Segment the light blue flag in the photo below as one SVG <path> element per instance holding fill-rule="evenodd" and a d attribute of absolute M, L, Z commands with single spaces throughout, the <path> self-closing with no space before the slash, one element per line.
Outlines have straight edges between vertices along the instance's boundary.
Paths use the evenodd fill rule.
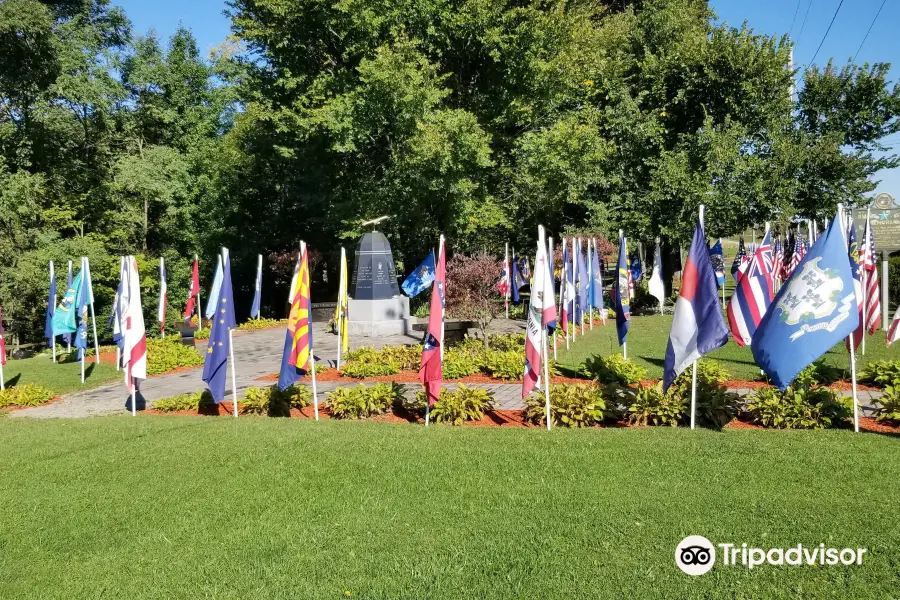
<path fill-rule="evenodd" d="M 432 284 L 435 278 L 435 266 L 436 264 L 434 252 L 432 250 L 424 261 L 403 281 L 401 288 L 409 297 L 413 297 L 429 288 Z"/>
<path fill-rule="evenodd" d="M 76 317 L 78 296 L 82 285 L 83 272 L 80 272 L 75 278 L 71 285 L 68 286 L 62 300 L 54 312 L 52 319 L 52 328 L 55 335 L 60 335 L 64 333 L 73 334 L 77 329 Z"/>
<path fill-rule="evenodd" d="M 798 373 L 856 330 L 859 320 L 858 306 L 848 252 L 839 214 L 830 224 L 826 232 L 815 243 L 780 290 L 756 330 L 751 347 L 756 362 L 780 389 L 784 389 L 791 383 Z"/>
<path fill-rule="evenodd" d="M 223 268 L 221 255 L 219 255 L 213 283 L 208 300 L 205 315 L 206 319 L 211 319 L 215 316 L 221 290 L 223 279 Z"/>
<path fill-rule="evenodd" d="M 595 250 L 591 252 L 590 265 L 589 267 L 592 275 L 591 288 L 589 296 L 592 306 L 597 309 L 604 310 L 603 286 L 602 275 L 597 250 Z"/>

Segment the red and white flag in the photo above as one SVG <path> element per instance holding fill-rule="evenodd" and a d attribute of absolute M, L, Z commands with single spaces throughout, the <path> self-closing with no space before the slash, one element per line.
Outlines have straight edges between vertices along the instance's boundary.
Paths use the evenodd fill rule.
<path fill-rule="evenodd" d="M 865 306 L 865 328 L 871 336 L 881 325 L 881 317 L 880 294 L 873 234 L 870 221 L 867 214 L 865 233 L 860 252 L 860 266 L 864 279 L 864 289 L 863 293 Z"/>
<path fill-rule="evenodd" d="M 199 276 L 199 267 L 198 260 L 196 257 L 193 262 L 191 282 L 188 293 L 187 302 L 184 313 L 184 317 L 186 321 L 190 320 L 194 311 L 197 297 L 200 291 Z"/>
<path fill-rule="evenodd" d="M 500 293 L 507 299 L 507 295 L 510 290 L 510 268 L 509 257 L 505 256 L 501 272 L 501 276 L 497 286 Z"/>
<path fill-rule="evenodd" d="M 123 364 L 125 368 L 125 382 L 129 392 L 133 391 L 137 379 L 146 379 L 147 353 L 146 334 L 140 296 L 140 284 L 137 263 L 134 256 L 127 256 L 125 262 L 125 270 L 126 278 L 121 303 L 124 345 L 123 352 Z"/>
<path fill-rule="evenodd" d="M 427 332 L 424 343 L 419 372 L 419 377 L 422 382 L 426 392 L 428 405 L 432 406 L 438 401 L 442 382 L 442 363 L 443 323 L 445 300 L 446 270 L 445 248 L 442 238 L 440 245 L 440 250 L 435 269 L 435 278 L 433 284 Z"/>
<path fill-rule="evenodd" d="M 158 320 L 160 327 L 160 333 L 164 332 L 165 326 L 165 319 L 167 304 L 167 291 L 166 272 L 163 257 L 160 257 L 159 273 L 160 275 L 160 292 L 158 306 Z"/>
<path fill-rule="evenodd" d="M 898 306 L 889 328 L 886 341 L 886 346 L 890 346 L 894 342 L 900 339 L 900 306 Z"/>
<path fill-rule="evenodd" d="M 522 393 L 523 398 L 527 397 L 536 385 L 540 376 L 542 365 L 542 349 L 544 342 L 544 336 L 548 325 L 557 319 L 552 276 L 550 272 L 546 248 L 539 240 L 537 246 L 534 273 L 532 284 L 526 332 L 525 351 L 525 364 Z M 549 386 L 549 381 L 544 383 Z"/>

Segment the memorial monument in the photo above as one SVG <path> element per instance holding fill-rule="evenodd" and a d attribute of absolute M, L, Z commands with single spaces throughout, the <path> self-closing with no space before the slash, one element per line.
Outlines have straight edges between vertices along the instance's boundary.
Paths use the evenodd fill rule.
<path fill-rule="evenodd" d="M 410 326 L 409 299 L 401 294 L 397 281 L 396 270 L 389 242 L 381 232 L 369 232 L 362 237 L 356 251 L 354 268 L 352 272 L 350 291 L 348 329 L 351 336 L 373 337 L 407 333 Z"/>

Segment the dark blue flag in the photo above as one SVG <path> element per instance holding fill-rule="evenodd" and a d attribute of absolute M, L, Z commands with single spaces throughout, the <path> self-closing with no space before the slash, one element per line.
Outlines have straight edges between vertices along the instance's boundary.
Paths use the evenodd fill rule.
<path fill-rule="evenodd" d="M 717 285 L 720 287 L 725 284 L 726 279 L 724 269 L 724 254 L 721 242 L 721 238 L 709 249 L 710 259 L 714 269 L 717 281 Z"/>
<path fill-rule="evenodd" d="M 45 315 L 45 322 L 44 337 L 48 340 L 48 344 L 52 347 L 55 343 L 52 322 L 56 304 L 56 295 L 57 297 L 55 272 L 52 272 L 51 274 L 48 298 L 48 303 Z"/>
<path fill-rule="evenodd" d="M 214 316 L 203 369 L 202 380 L 207 383 L 214 400 L 218 404 L 224 400 L 226 379 L 227 365 L 230 349 L 230 341 L 229 330 L 234 328 L 236 324 L 233 302 L 232 282 L 230 268 L 230 256 L 226 250 L 225 255 L 222 280 L 219 289 L 219 295 L 215 303 L 216 308 Z M 238 398 L 232 398 L 236 402 Z"/>
<path fill-rule="evenodd" d="M 520 303 L 519 284 L 520 277 L 518 269 L 518 263 L 515 257 L 515 251 L 513 248 L 511 264 L 512 269 L 511 274 L 511 299 L 514 305 L 518 305 Z"/>
<path fill-rule="evenodd" d="M 548 263 L 550 275 L 550 286 L 553 292 L 553 304 L 556 305 L 556 280 L 554 260 L 553 252 L 548 251 Z M 553 333 L 557 326 L 557 322 L 556 313 L 554 313 L 554 317 L 552 321 L 547 324 L 548 335 Z"/>
<path fill-rule="evenodd" d="M 84 359 L 87 347 L 87 307 L 89 298 L 88 295 L 88 278 L 86 275 L 85 262 L 83 258 L 81 267 L 82 275 L 80 285 L 76 295 L 76 315 L 78 319 L 78 326 L 75 335 L 74 345 L 77 350 L 77 357 L 79 361 Z"/>
<path fill-rule="evenodd" d="M 617 265 L 614 294 L 614 307 L 616 314 L 616 320 L 619 345 L 625 344 L 630 322 L 629 270 L 627 260 L 627 253 L 624 236 L 620 231 L 619 245 L 620 243 Z"/>
<path fill-rule="evenodd" d="M 744 238 L 740 236 L 738 250 L 730 270 L 733 278 L 737 281 L 739 268 L 746 260 L 747 256 L 745 247 Z"/>
<path fill-rule="evenodd" d="M 435 256 L 432 250 L 424 261 L 404 280 L 401 287 L 408 297 L 413 297 L 429 288 L 432 284 L 435 278 Z"/>
<path fill-rule="evenodd" d="M 791 383 L 798 373 L 825 353 L 856 329 L 859 319 L 854 280 L 847 252 L 847 243 L 842 230 L 842 220 L 839 215 L 829 225 L 828 229 L 815 243 L 780 290 L 758 326 L 751 345 L 755 361 L 780 389 L 784 389 Z"/>

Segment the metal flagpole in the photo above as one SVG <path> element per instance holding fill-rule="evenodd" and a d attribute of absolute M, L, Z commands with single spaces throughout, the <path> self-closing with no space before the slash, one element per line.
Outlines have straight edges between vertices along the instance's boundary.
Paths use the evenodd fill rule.
<path fill-rule="evenodd" d="M 343 300 L 345 279 L 347 275 L 345 271 L 346 258 L 345 248 L 341 246 L 341 263 L 339 281 L 338 310 L 337 332 L 338 336 L 338 345 L 337 352 L 336 369 L 339 370 L 340 368 L 342 345 L 343 336 L 342 331 L 344 317 L 343 312 Z"/>
<path fill-rule="evenodd" d="M 201 307 L 202 303 L 201 294 L 201 290 L 202 286 L 198 285 L 197 300 L 197 307 L 198 325 L 198 329 L 202 328 L 202 314 Z M 195 260 L 198 265 L 198 284 L 199 282 L 199 263 L 198 256 L 199 255 L 195 254 Z"/>
<path fill-rule="evenodd" d="M 545 410 L 548 432 L 551 428 L 550 390 L 549 368 L 548 366 L 549 360 L 547 346 L 547 331 L 545 326 L 541 325 L 541 346 L 544 380 Z M 545 244 L 545 232 L 543 226 L 539 226 L 539 243 L 542 248 L 546 248 Z M 546 261 L 543 268 L 549 272 L 549 266 Z M 534 279 L 537 280 L 537 273 L 534 273 Z M 535 269 L 540 268 L 535 263 Z M 549 276 L 552 277 L 552 272 Z"/>
<path fill-rule="evenodd" d="M 507 289 L 505 295 L 505 303 L 506 319 L 509 320 L 509 304 L 511 285 L 512 285 L 511 266 L 509 260 L 509 246 L 508 241 L 505 245 L 505 261 L 504 266 L 506 271 L 506 275 L 508 280 Z"/>
<path fill-rule="evenodd" d="M 160 310 L 160 316 L 164 317 L 163 318 L 160 328 L 161 338 L 165 340 L 165 323 L 164 314 Z M 164 259 L 161 255 L 160 260 L 159 268 L 160 276 L 160 281 L 161 283 L 164 276 Z M 160 295 L 160 301 L 164 300 L 161 293 Z"/>
<path fill-rule="evenodd" d="M 55 332 L 53 328 L 52 319 L 52 314 L 51 316 L 51 338 L 50 342 L 52 349 L 52 359 L 55 364 L 56 362 L 56 339 Z M 55 276 L 54 265 L 53 261 L 49 261 L 49 266 L 50 276 L 51 282 Z M 50 301 L 52 305 L 51 309 L 55 312 L 56 296 Z"/>
<path fill-rule="evenodd" d="M 313 325 L 312 314 L 313 316 L 311 297 L 311 286 L 307 293 L 309 293 L 308 319 L 309 335 L 309 355 L 308 366 L 311 372 L 311 378 L 315 417 L 315 421 L 319 421 L 319 414 L 316 377 L 315 368 L 316 365 L 314 352 L 312 331 Z M 302 261 L 303 254 L 307 249 L 307 245 L 305 241 L 300 241 L 300 256 Z M 307 255 L 307 276 L 311 279 L 311 274 L 309 271 L 309 260 Z"/>
<path fill-rule="evenodd" d="M 692 430 L 695 429 L 696 423 L 696 403 L 697 381 L 697 360 L 694 360 L 692 364 L 692 380 L 691 403 L 690 426 Z M 699 220 L 702 231 L 704 225 L 704 216 L 705 206 L 701 204 L 699 207 Z M 754 231 L 754 241 L 755 239 L 755 229 Z"/>
<path fill-rule="evenodd" d="M 71 352 L 71 334 L 67 343 L 67 354 Z M 72 273 L 72 267 L 73 261 L 69 260 L 68 263 L 68 273 Z M 66 293 L 68 292 L 68 278 L 67 280 Z"/>
<path fill-rule="evenodd" d="M 554 360 L 558 359 L 557 358 L 557 354 L 556 341 L 558 325 L 558 319 L 557 322 L 557 328 L 554 329 L 553 336 L 552 344 L 553 346 Z M 553 238 L 549 236 L 548 241 L 548 247 L 549 251 L 548 260 L 549 261 L 553 254 Z M 555 276 L 552 271 L 550 274 L 551 279 L 551 283 L 553 287 L 554 291 L 554 296 L 553 301 L 554 305 L 556 304 L 555 289 Z"/>
<path fill-rule="evenodd" d="M 855 346 L 853 338 L 853 332 L 849 335 L 850 341 L 848 345 L 850 356 L 851 375 L 854 429 L 855 432 L 859 433 L 858 401 L 856 371 L 856 367 Z M 843 223 L 843 204 L 838 203 L 838 213 L 839 223 Z M 845 243 L 845 249 L 848 248 L 849 241 L 842 227 L 841 228 Z M 848 222 L 852 227 L 852 218 L 848 218 Z M 863 335 L 865 330 L 863 328 Z"/>
<path fill-rule="evenodd" d="M 263 258 L 262 254 L 258 254 L 257 282 L 257 286 L 259 287 L 260 294 L 261 296 L 262 272 L 262 264 Z M 257 312 L 257 320 L 260 320 L 261 316 L 261 305 L 259 310 Z"/>
<path fill-rule="evenodd" d="M 100 359 L 99 346 L 97 334 L 93 294 L 92 289 L 92 278 L 90 274 L 89 258 L 84 257 L 84 261 L 87 268 L 86 270 L 88 291 L 88 298 L 90 301 L 90 312 L 91 318 L 95 352 L 95 360 L 96 364 L 100 364 Z"/>
<path fill-rule="evenodd" d="M 616 291 L 621 299 L 622 290 L 620 289 L 621 279 L 620 275 L 618 272 L 618 263 L 617 261 L 616 270 Z M 619 237 L 626 248 L 620 248 L 620 253 L 624 252 L 626 259 L 627 264 L 627 242 L 623 235 L 623 229 L 619 229 Z M 622 345 L 623 349 L 623 359 L 627 360 L 627 336 Z M 625 294 L 629 293 L 626 287 Z"/>
<path fill-rule="evenodd" d="M 86 347 L 82 350 L 82 354 L 80 359 L 81 383 L 84 384 L 85 378 L 85 369 Z M 84 289 L 87 275 L 85 268 L 85 264 L 86 258 L 82 256 L 81 261 L 80 269 L 82 276 L 81 288 Z M 83 320 L 86 315 L 82 314 L 78 314 L 78 319 Z M 80 289 L 76 294 L 76 299 L 82 292 Z M 86 324 L 85 326 L 85 336 L 86 334 Z M 76 329 L 76 335 L 79 333 Z"/>

